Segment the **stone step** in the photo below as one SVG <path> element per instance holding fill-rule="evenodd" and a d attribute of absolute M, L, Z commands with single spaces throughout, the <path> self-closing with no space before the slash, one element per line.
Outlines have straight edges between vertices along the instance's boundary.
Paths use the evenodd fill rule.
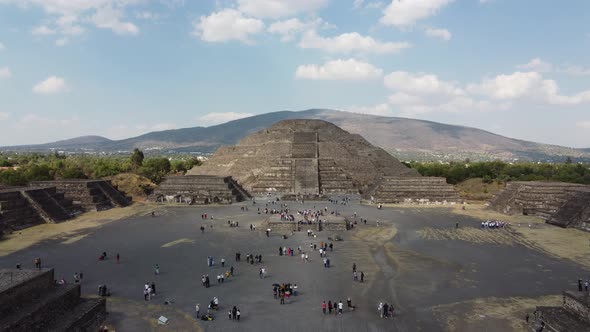
<path fill-rule="evenodd" d="M 56 319 L 54 324 L 46 327 L 46 331 L 54 332 L 67 331 L 77 332 L 90 331 L 94 331 L 106 318 L 106 299 L 102 298 L 90 298 L 84 299 L 83 297 L 78 304 L 63 317 Z"/>

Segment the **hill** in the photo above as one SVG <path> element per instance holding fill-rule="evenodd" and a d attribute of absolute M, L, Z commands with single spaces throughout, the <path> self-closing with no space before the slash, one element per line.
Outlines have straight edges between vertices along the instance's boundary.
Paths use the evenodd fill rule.
<path fill-rule="evenodd" d="M 43 144 L 0 148 L 0 150 L 23 151 L 46 151 L 50 149 L 71 150 L 91 150 L 108 152 L 129 151 L 136 147 L 146 150 L 163 150 L 167 151 L 212 153 L 220 146 L 233 145 L 246 136 L 268 127 L 281 120 L 294 119 L 319 119 L 329 121 L 349 132 L 359 134 L 371 143 L 384 149 L 402 160 L 463 160 L 467 158 L 474 160 L 483 160 L 500 159 L 505 160 L 564 161 L 568 156 L 577 161 L 590 161 L 590 149 L 577 149 L 513 139 L 475 128 L 445 124 L 428 121 L 394 117 L 387 117 L 330 110 L 313 109 L 299 112 L 283 111 L 263 114 L 236 120 L 210 127 L 198 127 L 152 132 L 136 137 L 116 141 L 97 136 L 87 136 L 58 142 Z"/>

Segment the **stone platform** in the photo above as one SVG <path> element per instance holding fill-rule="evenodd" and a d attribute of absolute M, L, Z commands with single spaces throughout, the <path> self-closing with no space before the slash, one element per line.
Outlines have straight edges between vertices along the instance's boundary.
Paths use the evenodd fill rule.
<path fill-rule="evenodd" d="M 206 176 L 197 175 L 193 176 L 167 176 L 150 197 L 151 200 L 158 202 L 171 202 L 193 204 L 209 204 L 211 203 L 226 204 L 243 201 L 251 196 L 236 182 L 230 177 Z"/>
<path fill-rule="evenodd" d="M 590 295 L 585 292 L 576 292 L 565 291 L 563 294 L 563 302 L 561 307 L 553 307 L 541 306 L 536 308 L 540 317 L 539 321 L 543 321 L 545 323 L 547 331 L 559 332 L 574 331 L 590 331 Z"/>
<path fill-rule="evenodd" d="M 590 186 L 577 184 L 558 182 L 540 182 L 533 181 L 529 182 L 509 182 L 505 189 L 495 196 L 489 203 L 490 208 L 499 212 L 507 214 L 521 214 L 538 216 L 545 219 L 549 223 L 564 227 L 575 227 L 583 229 L 590 229 Z"/>
<path fill-rule="evenodd" d="M 28 270 L 8 269 L 1 269 L 0 274 L 0 330 L 20 332 L 31 331 L 97 331 L 99 327 L 106 318 L 106 299 L 84 299 L 80 297 L 80 284 L 64 285 L 55 285 L 53 269 Z"/>
<path fill-rule="evenodd" d="M 70 219 L 77 214 L 81 212 L 80 206 L 75 204 L 62 193 L 57 191 L 55 187 L 20 187 L 0 190 L 0 221 L 4 230 L 17 230 L 43 223 L 61 222 Z"/>
<path fill-rule="evenodd" d="M 392 177 L 384 176 L 377 186 L 364 195 L 365 199 L 369 199 L 374 203 L 420 203 L 424 204 L 429 203 L 455 203 L 463 201 L 453 186 L 447 183 L 445 178 L 433 177 Z"/>
<path fill-rule="evenodd" d="M 57 180 L 53 181 L 35 181 L 30 184 L 33 187 L 56 187 L 57 191 L 64 193 L 65 197 L 71 200 L 76 204 L 80 205 L 87 211 L 99 211 L 109 209 L 113 207 L 124 207 L 130 205 L 132 200 L 131 197 L 126 196 L 124 192 L 119 191 L 116 187 L 112 185 L 111 181 L 105 180 Z"/>
<path fill-rule="evenodd" d="M 269 228 L 273 231 L 283 232 L 286 231 L 305 231 L 309 229 L 316 231 L 345 231 L 351 228 L 351 223 L 346 218 L 338 216 L 334 216 L 322 217 L 322 222 L 314 222 L 310 224 L 304 221 L 303 222 L 297 221 L 284 221 L 280 219 L 280 216 L 276 215 L 271 215 L 266 222 L 266 228 Z"/>

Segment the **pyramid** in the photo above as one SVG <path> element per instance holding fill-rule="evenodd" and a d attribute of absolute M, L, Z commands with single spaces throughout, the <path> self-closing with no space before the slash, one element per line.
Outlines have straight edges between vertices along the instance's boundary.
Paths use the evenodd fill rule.
<path fill-rule="evenodd" d="M 350 133 L 327 121 L 298 119 L 281 121 L 268 128 L 247 136 L 235 146 L 222 147 L 208 160 L 201 166 L 196 167 L 189 171 L 187 175 L 202 175 L 231 176 L 239 182 L 242 187 L 254 194 L 268 192 L 292 194 L 308 194 L 361 193 L 377 185 L 383 176 L 420 176 L 417 172 L 404 165 L 384 150 L 374 146 L 359 135 Z"/>

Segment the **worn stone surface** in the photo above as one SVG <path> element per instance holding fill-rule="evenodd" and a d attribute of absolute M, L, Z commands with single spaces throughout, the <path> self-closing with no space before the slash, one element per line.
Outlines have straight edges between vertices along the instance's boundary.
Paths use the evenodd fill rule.
<path fill-rule="evenodd" d="M 518 214 L 533 215 L 541 217 L 553 224 L 564 227 L 575 227 L 585 229 L 590 229 L 590 186 L 577 184 L 558 182 L 532 182 L 509 182 L 504 190 L 494 197 L 490 202 L 490 208 L 506 214 Z"/>
<path fill-rule="evenodd" d="M 546 307 L 548 306 L 536 307 L 541 319 L 546 325 L 549 331 L 554 331 L 558 332 L 565 331 L 590 331 L 590 295 L 586 292 L 577 292 L 565 291 L 563 294 L 563 303 L 561 307 Z"/>
<path fill-rule="evenodd" d="M 49 186 L 56 187 L 57 191 L 64 193 L 65 197 L 82 206 L 85 210 L 96 211 L 104 210 L 115 206 L 122 207 L 127 206 L 131 204 L 131 198 L 126 196 L 125 193 L 120 191 L 112 185 L 111 181 L 103 180 L 56 180 L 54 181 L 35 181 L 30 184 L 34 187 L 47 187 Z"/>
<path fill-rule="evenodd" d="M 105 299 L 81 299 L 81 289 L 79 284 L 57 286 L 54 282 L 54 269 L 27 270 L 9 269 L 2 269 L 0 273 L 0 330 L 5 331 L 95 331 L 104 320 L 106 316 Z"/>
<path fill-rule="evenodd" d="M 380 183 L 373 189 L 369 191 L 365 197 L 375 203 L 452 203 L 456 203 L 462 201 L 458 193 L 453 186 L 447 183 L 445 178 L 435 177 L 383 177 Z"/>
<path fill-rule="evenodd" d="M 161 202 L 171 202 L 193 204 L 226 203 L 238 202 L 246 199 L 250 196 L 230 177 L 199 175 L 190 175 L 186 176 L 167 176 L 150 197 L 150 200 Z"/>
<path fill-rule="evenodd" d="M 357 193 L 375 185 L 382 176 L 418 176 L 417 172 L 407 167 L 382 149 L 374 146 L 360 136 L 351 134 L 328 122 L 317 120 L 285 120 L 245 138 L 236 146 L 220 148 L 205 164 L 190 170 L 189 174 L 232 176 L 246 189 L 253 193 L 275 192 L 279 193 L 306 194 Z"/>

